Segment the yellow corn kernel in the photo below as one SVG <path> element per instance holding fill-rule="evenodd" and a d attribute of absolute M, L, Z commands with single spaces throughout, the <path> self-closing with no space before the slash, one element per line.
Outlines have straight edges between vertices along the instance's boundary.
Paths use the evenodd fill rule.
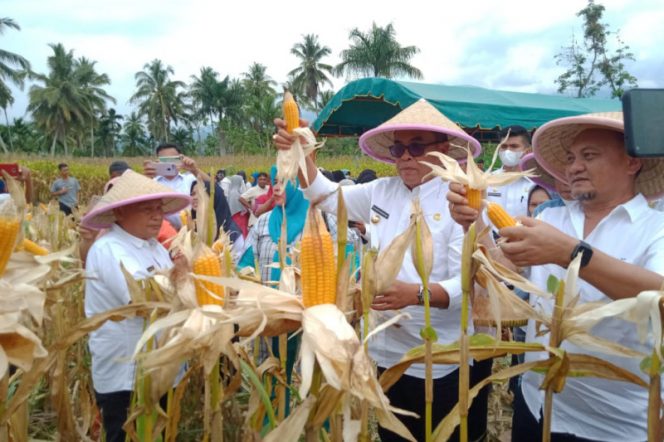
<path fill-rule="evenodd" d="M 220 239 L 219 239 L 213 243 L 211 247 L 212 250 L 218 255 L 219 255 L 223 252 L 224 248 L 224 242 Z"/>
<path fill-rule="evenodd" d="M 479 211 L 481 206 L 482 196 L 482 191 L 479 189 L 470 188 L 469 186 L 465 185 L 466 193 L 466 199 L 467 197 L 469 207 Z"/>
<path fill-rule="evenodd" d="M 10 257 L 15 247 L 16 240 L 20 226 L 18 217 L 0 216 L 0 276 L 3 274 Z"/>
<path fill-rule="evenodd" d="M 310 214 L 302 236 L 300 260 L 301 266 L 302 298 L 305 308 L 322 304 L 336 304 L 336 265 L 332 238 L 325 225 L 320 214 L 315 208 L 310 210 L 316 210 L 316 214 Z"/>
<path fill-rule="evenodd" d="M 489 218 L 493 224 L 497 229 L 501 229 L 505 227 L 511 227 L 516 225 L 515 219 L 508 214 L 500 204 L 494 203 L 489 203 L 487 206 L 487 214 Z"/>
<path fill-rule="evenodd" d="M 224 302 L 224 286 L 207 281 L 195 280 L 196 294 L 199 305 L 214 304 L 223 306 Z M 194 274 L 206 276 L 222 277 L 222 272 L 221 263 L 218 256 L 208 251 L 194 260 L 193 269 Z M 220 298 L 218 299 L 209 294 L 210 292 Z"/>
<path fill-rule="evenodd" d="M 49 254 L 48 250 L 40 246 L 36 243 L 26 238 L 24 238 L 18 249 L 24 250 L 34 255 L 43 256 Z"/>
<path fill-rule="evenodd" d="M 180 221 L 182 226 L 188 226 L 189 224 L 189 215 L 187 210 L 183 210 L 179 212 Z"/>
<path fill-rule="evenodd" d="M 290 92 L 286 91 L 284 94 L 283 103 L 282 105 L 284 118 L 286 123 L 288 133 L 292 133 L 294 129 L 299 128 L 299 112 L 297 104 L 295 101 L 293 96 Z"/>

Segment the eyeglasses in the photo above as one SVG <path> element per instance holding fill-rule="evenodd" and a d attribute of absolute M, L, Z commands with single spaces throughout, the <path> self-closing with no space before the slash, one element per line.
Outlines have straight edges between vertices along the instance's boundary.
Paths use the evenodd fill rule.
<path fill-rule="evenodd" d="M 389 147 L 389 151 L 392 157 L 397 158 L 401 158 L 405 151 L 407 150 L 411 156 L 416 157 L 422 156 L 424 154 L 426 147 L 436 144 L 442 143 L 444 141 L 434 141 L 429 143 L 412 142 L 408 145 L 398 142 L 395 143 Z"/>

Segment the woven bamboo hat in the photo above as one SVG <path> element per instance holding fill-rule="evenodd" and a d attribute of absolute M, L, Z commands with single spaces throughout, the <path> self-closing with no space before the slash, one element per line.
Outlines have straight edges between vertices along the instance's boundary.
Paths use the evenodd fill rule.
<path fill-rule="evenodd" d="M 92 210 L 82 218 L 81 222 L 84 226 L 97 229 L 108 228 L 116 221 L 113 209 L 141 202 L 162 199 L 164 215 L 178 212 L 190 204 L 191 198 L 187 195 L 174 192 L 169 188 L 131 170 L 127 170 L 124 174 L 117 178 L 110 190 L 102 196 Z"/>
<path fill-rule="evenodd" d="M 538 185 L 546 189 L 548 192 L 555 191 L 555 178 L 540 166 L 535 157 L 534 153 L 527 153 L 521 160 L 519 164 L 520 171 L 525 171 L 534 169 L 536 176 L 529 177 L 529 179 Z"/>
<path fill-rule="evenodd" d="M 606 112 L 589 114 L 552 120 L 539 128 L 533 138 L 533 148 L 537 162 L 555 178 L 565 182 L 565 170 L 566 150 L 577 136 L 585 129 L 605 129 L 624 133 L 624 124 L 622 112 Z M 649 199 L 655 199 L 661 197 L 664 193 L 664 159 L 654 158 L 642 158 L 642 168 L 636 179 L 636 190 Z"/>
<path fill-rule="evenodd" d="M 392 163 L 396 162 L 389 152 L 389 147 L 394 144 L 394 131 L 414 130 L 435 132 L 447 135 L 450 143 L 469 148 L 472 150 L 474 158 L 481 154 L 481 147 L 478 141 L 466 133 L 457 125 L 450 120 L 423 98 L 416 102 L 379 126 L 364 133 L 359 140 L 360 147 L 365 153 L 381 162 Z M 467 152 L 462 148 L 451 146 L 447 155 L 464 162 L 467 158 Z"/>

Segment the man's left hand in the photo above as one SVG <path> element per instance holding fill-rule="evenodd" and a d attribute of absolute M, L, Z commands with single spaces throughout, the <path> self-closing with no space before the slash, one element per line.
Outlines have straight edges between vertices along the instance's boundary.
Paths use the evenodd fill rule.
<path fill-rule="evenodd" d="M 195 160 L 186 156 L 183 156 L 181 162 L 181 168 L 195 175 L 197 175 L 198 171 L 198 168 L 196 164 Z"/>
<path fill-rule="evenodd" d="M 385 292 L 376 295 L 371 306 L 372 309 L 377 310 L 397 310 L 412 305 L 417 305 L 418 303 L 417 295 L 419 292 L 419 285 L 396 280 Z"/>
<path fill-rule="evenodd" d="M 502 252 L 511 262 L 520 267 L 547 264 L 555 264 L 566 268 L 570 261 L 570 256 L 578 240 L 565 234 L 546 222 L 526 217 L 519 217 L 522 226 L 500 228 L 499 235 L 507 241 L 499 242 Z"/>

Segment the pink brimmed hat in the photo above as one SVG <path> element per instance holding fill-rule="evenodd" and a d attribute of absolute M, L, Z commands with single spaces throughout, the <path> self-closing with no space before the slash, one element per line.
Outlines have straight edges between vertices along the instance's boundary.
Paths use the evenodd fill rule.
<path fill-rule="evenodd" d="M 590 129 L 605 129 L 624 133 L 624 124 L 622 112 L 607 112 L 605 113 L 595 113 L 557 119 L 549 122 L 540 127 L 535 133 L 533 139 L 533 148 L 537 162 L 555 178 L 565 181 L 565 172 L 566 150 L 583 130 Z M 641 158 L 642 168 L 636 179 L 636 190 L 649 199 L 656 199 L 664 194 L 664 159 Z"/>
<path fill-rule="evenodd" d="M 97 229 L 108 228 L 116 221 L 113 209 L 141 202 L 162 199 L 164 215 L 176 213 L 190 205 L 191 198 L 187 195 L 174 192 L 169 188 L 131 170 L 127 170 L 122 176 L 118 177 L 109 191 L 102 196 L 89 213 L 82 218 L 81 222 L 84 226 Z"/>
<path fill-rule="evenodd" d="M 544 188 L 550 192 L 555 190 L 555 178 L 541 167 L 537 162 L 534 153 L 527 153 L 521 160 L 519 164 L 520 171 L 525 171 L 534 169 L 536 176 L 529 177 L 534 183 Z"/>
<path fill-rule="evenodd" d="M 481 153 L 481 144 L 475 139 L 466 133 L 457 125 L 440 112 L 425 99 L 420 99 L 381 125 L 364 133 L 359 140 L 360 147 L 368 155 L 381 162 L 392 163 L 396 162 L 389 152 L 389 147 L 394 144 L 394 131 L 404 131 L 408 130 L 427 131 L 445 134 L 450 142 L 450 148 L 447 155 L 464 162 L 467 158 L 467 152 L 462 148 L 451 145 L 453 144 L 471 149 L 475 158 Z"/>

